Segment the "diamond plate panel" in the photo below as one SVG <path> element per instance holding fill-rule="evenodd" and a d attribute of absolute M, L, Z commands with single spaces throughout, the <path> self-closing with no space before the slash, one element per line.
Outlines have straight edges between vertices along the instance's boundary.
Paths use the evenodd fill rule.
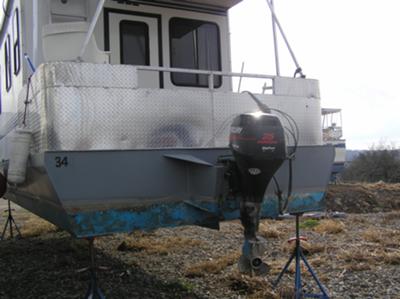
<path fill-rule="evenodd" d="M 232 119 L 239 113 L 259 110 L 247 94 L 238 94 L 227 92 L 212 92 L 206 89 L 137 89 L 130 76 L 134 76 L 130 71 L 131 67 L 104 65 L 68 63 L 53 63 L 40 67 L 32 80 L 31 102 L 28 107 L 27 126 L 34 131 L 34 144 L 31 150 L 38 152 L 49 150 L 102 150 L 204 147 L 225 147 L 228 143 L 229 130 Z M 285 111 L 295 119 L 300 129 L 300 145 L 315 145 L 322 144 L 320 113 L 320 100 L 311 98 L 262 95 L 262 100 L 271 107 Z M 22 117 L 25 98 L 21 96 L 19 100 L 19 110 Z M 95 78 L 91 76 L 97 74 Z"/>
<path fill-rule="evenodd" d="M 274 82 L 273 86 L 274 94 L 279 95 L 291 96 L 313 98 L 320 98 L 319 87 L 319 81 L 312 79 L 295 78 L 281 77 L 275 77 L 273 81 Z"/>
<path fill-rule="evenodd" d="M 40 90 L 51 87 L 91 87 L 114 88 L 129 88 L 127 89 L 137 88 L 138 84 L 138 79 L 137 70 L 134 66 L 124 65 L 94 64 L 90 63 L 59 62 L 55 62 L 53 63 L 47 63 L 40 66 L 32 79 L 33 93 L 34 95 Z"/>

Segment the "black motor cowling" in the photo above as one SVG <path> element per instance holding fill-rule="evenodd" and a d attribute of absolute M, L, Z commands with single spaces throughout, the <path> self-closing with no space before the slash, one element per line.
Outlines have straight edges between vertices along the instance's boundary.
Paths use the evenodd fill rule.
<path fill-rule="evenodd" d="M 286 157 L 286 149 L 284 129 L 278 117 L 271 114 L 261 112 L 241 114 L 234 119 L 231 126 L 230 141 L 230 146 L 240 173 L 240 188 L 242 195 L 247 201 L 254 202 L 261 202 L 267 187 L 270 181 L 275 173 L 283 163 Z"/>

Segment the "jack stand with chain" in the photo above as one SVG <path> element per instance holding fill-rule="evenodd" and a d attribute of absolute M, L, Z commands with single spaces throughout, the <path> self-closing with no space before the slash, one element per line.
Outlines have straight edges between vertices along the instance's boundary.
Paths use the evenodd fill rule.
<path fill-rule="evenodd" d="M 299 235 L 299 219 L 302 214 L 294 214 L 296 218 L 296 237 L 289 240 L 289 242 L 296 241 L 295 248 L 291 256 L 276 280 L 273 285 L 274 288 L 276 288 L 280 281 L 282 277 L 285 273 L 293 260 L 295 259 L 295 299 L 306 298 L 316 298 L 329 299 L 327 292 L 322 284 L 319 280 L 312 268 L 308 262 L 302 250 L 301 246 L 300 241 L 306 239 Z M 307 293 L 303 290 L 301 278 L 301 268 L 300 264 L 302 260 L 306 266 L 308 271 L 312 276 L 318 287 L 321 292 L 320 294 L 315 294 Z"/>
<path fill-rule="evenodd" d="M 88 270 L 90 271 L 90 282 L 88 290 L 84 298 L 87 299 L 105 299 L 105 297 L 101 290 L 99 289 L 98 284 L 96 273 L 96 269 L 97 269 L 95 262 L 94 243 L 94 238 L 90 238 L 88 239 L 89 243 L 89 250 L 90 254 L 91 264 Z"/>
<path fill-rule="evenodd" d="M 7 231 L 7 228 L 9 228 L 9 238 L 12 239 L 14 238 L 14 233 L 13 226 L 15 227 L 16 233 L 17 233 L 16 238 L 22 238 L 21 232 L 20 231 L 13 217 L 12 213 L 13 209 L 11 209 L 11 204 L 10 200 L 6 200 L 8 201 L 8 209 L 4 211 L 8 213 L 7 219 L 2 233 L 0 240 L 5 240 L 5 236 Z"/>

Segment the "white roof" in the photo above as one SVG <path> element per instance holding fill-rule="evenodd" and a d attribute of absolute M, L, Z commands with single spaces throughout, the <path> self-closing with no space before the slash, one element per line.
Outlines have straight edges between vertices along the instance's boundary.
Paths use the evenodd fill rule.
<path fill-rule="evenodd" d="M 150 3 L 158 4 L 156 3 L 165 4 L 171 4 L 178 7 L 180 6 L 185 7 L 191 6 L 196 7 L 196 6 L 200 7 L 213 9 L 220 10 L 227 10 L 243 0 L 124 0 L 126 1 L 118 0 L 109 0 L 114 1 L 120 3 L 125 3 L 132 4 L 136 2 L 145 4 Z"/>
<path fill-rule="evenodd" d="M 322 108 L 321 111 L 322 111 L 322 115 L 332 114 L 341 112 L 341 109 L 337 108 Z"/>
<path fill-rule="evenodd" d="M 226 8 L 227 9 L 232 7 L 238 3 L 242 1 L 243 0 L 181 0 L 179 1 L 175 1 L 173 2 L 178 2 L 194 4 L 198 4 L 214 6 Z"/>

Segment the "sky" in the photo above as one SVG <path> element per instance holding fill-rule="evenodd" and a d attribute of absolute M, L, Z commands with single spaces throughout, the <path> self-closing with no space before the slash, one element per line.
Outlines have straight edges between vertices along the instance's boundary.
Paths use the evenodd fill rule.
<path fill-rule="evenodd" d="M 400 0 L 274 0 L 276 14 L 280 22 L 299 63 L 308 78 L 319 79 L 320 85 L 322 107 L 342 109 L 344 138 L 348 149 L 366 149 L 382 143 L 400 146 L 400 94 L 398 86 L 400 85 Z M 232 70 L 240 72 L 242 62 L 246 62 L 244 72 L 249 73 L 275 74 L 275 67 L 271 21 L 271 17 L 266 0 L 244 0 L 229 11 L 232 49 Z M 278 41 L 279 49 L 281 75 L 293 76 L 295 68 L 281 37 Z"/>

